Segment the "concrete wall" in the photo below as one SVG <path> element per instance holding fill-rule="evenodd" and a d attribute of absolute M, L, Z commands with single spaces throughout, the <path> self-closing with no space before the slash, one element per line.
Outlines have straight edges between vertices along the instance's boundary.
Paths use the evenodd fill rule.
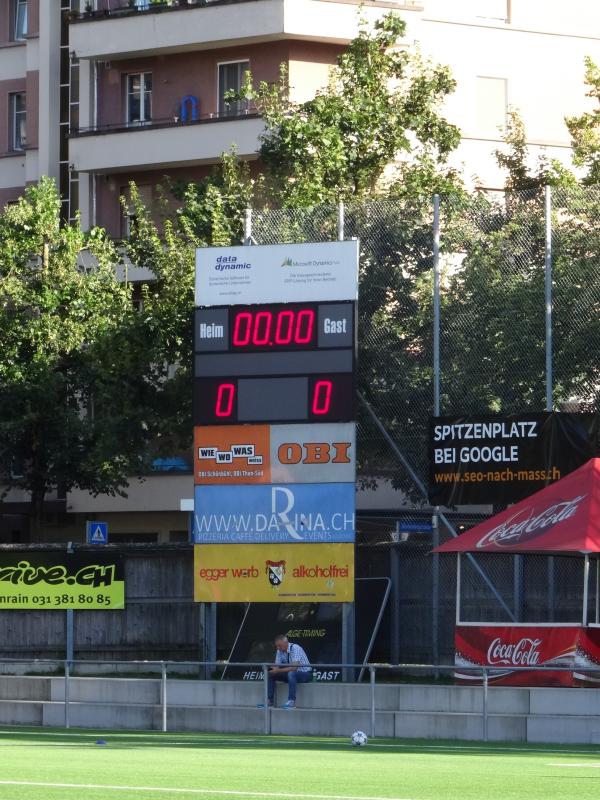
<path fill-rule="evenodd" d="M 600 744 L 599 701 L 592 689 L 556 689 L 489 687 L 486 716 L 482 688 L 427 685 L 376 685 L 373 694 L 369 685 L 343 684 L 330 685 L 308 684 L 300 687 L 298 699 L 301 706 L 292 712 L 279 709 L 265 710 L 256 708 L 263 696 L 263 685 L 238 682 L 166 680 L 166 729 L 177 730 L 258 734 L 267 733 L 292 735 L 348 736 L 357 728 L 379 737 Z M 162 685 L 160 679 L 70 678 L 67 706 L 65 702 L 65 678 L 19 677 L 0 675 L 0 723 L 64 726 L 66 722 L 76 727 L 161 730 L 163 726 Z"/>

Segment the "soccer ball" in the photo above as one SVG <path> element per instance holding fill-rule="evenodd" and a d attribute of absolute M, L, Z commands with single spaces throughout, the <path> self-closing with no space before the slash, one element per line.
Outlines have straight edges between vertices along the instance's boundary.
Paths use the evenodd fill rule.
<path fill-rule="evenodd" d="M 367 744 L 368 738 L 366 734 L 362 730 L 358 730 L 353 732 L 351 739 L 352 745 L 357 746 L 364 746 Z"/>

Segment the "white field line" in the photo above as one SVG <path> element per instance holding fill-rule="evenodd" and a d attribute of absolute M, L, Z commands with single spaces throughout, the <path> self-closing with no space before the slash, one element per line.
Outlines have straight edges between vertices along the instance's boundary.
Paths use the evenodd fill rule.
<path fill-rule="evenodd" d="M 566 768 L 593 768 L 600 769 L 600 763 L 550 763 L 545 766 L 551 767 Z"/>
<path fill-rule="evenodd" d="M 158 746 L 173 745 L 205 745 L 229 743 L 234 744 L 244 743 L 255 744 L 262 741 L 266 747 L 277 744 L 289 746 L 321 743 L 326 744 L 345 744 L 342 737 L 322 737 L 312 736 L 308 738 L 296 739 L 292 737 L 278 738 L 273 736 L 237 737 L 230 736 L 226 737 L 213 736 L 209 734 L 196 737 L 192 734 L 188 739 L 171 739 L 170 734 L 159 731 L 139 732 L 95 731 L 84 732 L 50 731 L 22 731 L 16 726 L 11 729 L 0 729 L 0 736 L 15 736 L 85 738 L 105 738 L 109 747 L 109 739 L 144 739 L 144 746 L 154 744 Z M 367 747 L 372 748 L 411 749 L 442 751 L 468 751 L 492 755 L 505 752 L 541 754 L 587 755 L 591 751 L 583 751 L 546 748 L 503 746 L 496 743 L 487 747 L 482 744 L 458 745 L 415 744 L 414 742 L 380 742 L 370 737 Z M 88 745 L 95 743 L 87 741 L 82 744 Z M 0 747 L 5 746 L 0 738 Z M 346 741 L 350 745 L 350 736 Z"/>
<path fill-rule="evenodd" d="M 284 800 L 289 800 L 293 798 L 301 798 L 305 800 L 410 800 L 410 798 L 401 798 L 372 796 L 330 795 L 299 793 L 260 792 L 228 790 L 217 790 L 206 788 L 149 787 L 145 786 L 89 784 L 25 781 L 18 781 L 0 780 L 0 785 L 13 786 L 24 786 L 48 788 L 86 789 L 119 791 L 160 792 L 237 797 L 277 798 Z"/>

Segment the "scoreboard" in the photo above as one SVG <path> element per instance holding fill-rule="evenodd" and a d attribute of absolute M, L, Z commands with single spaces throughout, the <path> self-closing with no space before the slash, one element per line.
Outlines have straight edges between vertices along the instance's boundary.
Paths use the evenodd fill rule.
<path fill-rule="evenodd" d="M 207 425 L 268 422 L 350 421 L 354 418 L 354 374 L 356 350 L 355 327 L 355 303 L 351 301 L 337 302 L 315 302 L 198 308 L 195 313 L 194 425 Z"/>
<path fill-rule="evenodd" d="M 193 405 L 194 441 L 194 486 L 195 600 L 210 602 L 351 602 L 354 591 L 355 489 L 355 378 L 357 346 L 358 241 L 210 248 L 196 250 Z"/>

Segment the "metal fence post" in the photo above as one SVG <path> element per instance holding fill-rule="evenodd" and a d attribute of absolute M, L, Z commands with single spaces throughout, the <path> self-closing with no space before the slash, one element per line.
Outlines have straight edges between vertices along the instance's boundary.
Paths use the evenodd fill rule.
<path fill-rule="evenodd" d="M 338 241 L 344 241 L 345 235 L 345 210 L 344 203 L 341 199 L 338 205 Z"/>
<path fill-rule="evenodd" d="M 162 731 L 167 732 L 167 667 L 166 662 L 162 661 L 161 664 L 161 694 L 162 716 Z"/>
<path fill-rule="evenodd" d="M 551 216 L 552 202 L 551 187 L 546 185 L 545 190 L 545 320 L 546 342 L 546 411 L 552 411 L 553 405 L 552 341 L 552 220 Z"/>
<path fill-rule="evenodd" d="M 244 216 L 244 224 L 243 245 L 250 245 L 253 243 L 252 236 L 252 208 L 246 208 Z"/>
<path fill-rule="evenodd" d="M 263 664 L 263 692 L 264 714 L 264 731 L 265 735 L 269 735 L 271 733 L 270 726 L 270 721 L 271 723 L 268 701 L 268 666 Z"/>
<path fill-rule="evenodd" d="M 375 679 L 376 677 L 376 671 L 375 667 L 371 666 L 369 668 L 370 677 L 371 697 L 371 728 L 370 733 L 371 737 L 375 738 L 376 710 L 376 699 L 375 695 L 376 683 Z"/>
<path fill-rule="evenodd" d="M 65 728 L 69 729 L 70 725 L 69 697 L 69 692 L 70 686 L 69 682 L 70 676 L 69 660 L 65 660 L 65 675 L 64 698 L 64 714 Z"/>
<path fill-rule="evenodd" d="M 434 416 L 439 416 L 440 412 L 440 198 L 437 193 L 433 199 L 434 203 L 433 230 L 433 351 L 433 373 L 434 383 L 433 412 Z"/>
<path fill-rule="evenodd" d="M 433 415 L 437 418 L 440 414 L 440 294 L 440 197 L 438 193 L 433 196 L 433 272 L 434 276 L 433 319 L 433 376 L 434 380 Z M 435 666 L 439 661 L 439 554 L 434 553 L 432 557 L 432 659 Z M 435 549 L 440 544 L 438 507 L 435 506 L 432 517 L 432 545 Z M 436 669 L 435 678 L 439 674 Z"/>
<path fill-rule="evenodd" d="M 483 715 L 483 740 L 488 742 L 488 678 L 487 669 L 483 667 L 483 707 L 482 711 Z"/>

